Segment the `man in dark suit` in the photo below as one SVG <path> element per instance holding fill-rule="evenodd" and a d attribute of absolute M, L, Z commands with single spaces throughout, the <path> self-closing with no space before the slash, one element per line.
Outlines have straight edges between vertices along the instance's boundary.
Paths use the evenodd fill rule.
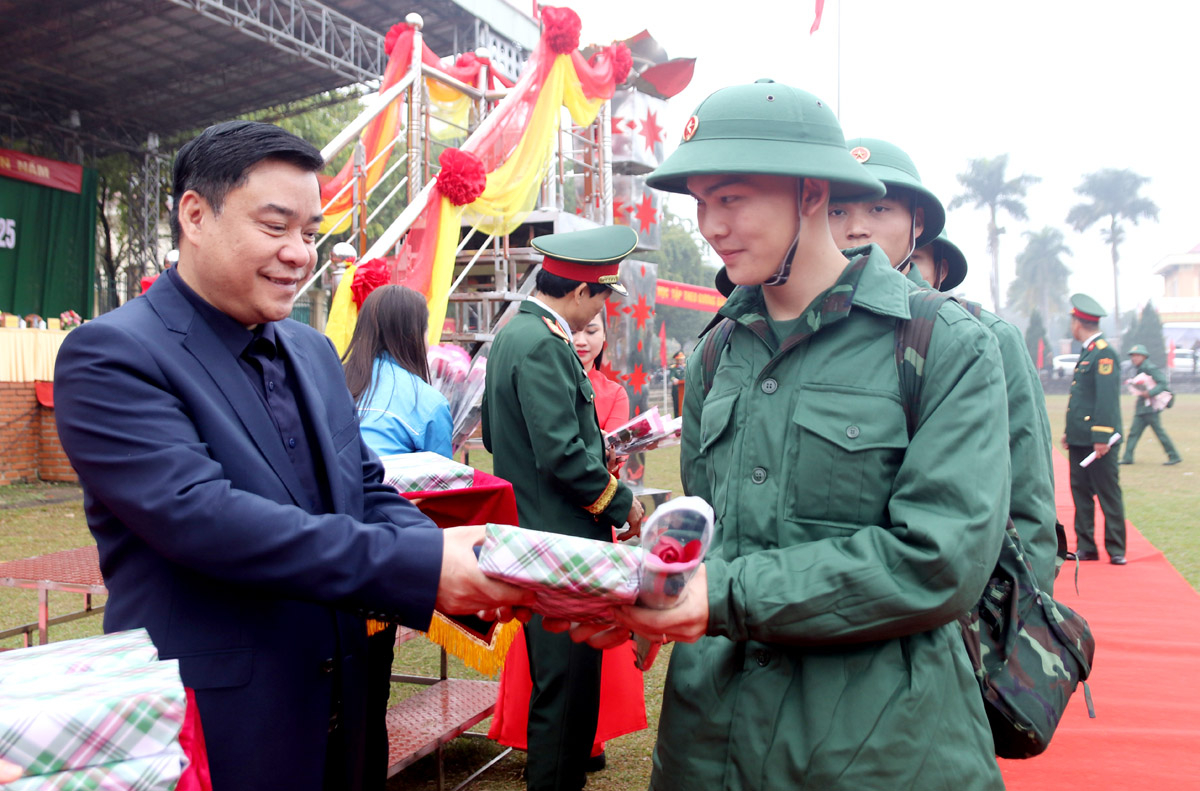
<path fill-rule="evenodd" d="M 288 319 L 294 297 L 313 269 L 321 206 L 316 172 L 324 164 L 316 148 L 274 126 L 233 121 L 211 127 L 181 149 L 175 161 L 172 224 L 180 258 L 142 297 L 71 332 L 58 354 L 55 380 L 57 425 L 63 445 L 84 486 L 86 511 L 109 592 L 105 631 L 146 627 L 162 658 L 178 658 L 184 685 L 194 689 L 206 738 L 213 782 L 216 789 L 358 789 L 363 778 L 366 616 L 427 628 L 433 608 L 460 614 L 527 603 L 529 595 L 481 576 L 472 551 L 483 528 L 440 530 L 382 481 L 382 466 L 363 441 L 333 345 L 316 331 Z"/>
<path fill-rule="evenodd" d="M 1076 554 L 1080 561 L 1092 561 L 1100 559 L 1095 538 L 1094 497 L 1098 498 L 1105 518 L 1104 543 L 1112 565 L 1125 565 L 1126 536 L 1123 497 L 1119 481 L 1118 456 L 1120 435 L 1122 431 L 1119 401 L 1120 373 L 1118 357 L 1099 329 L 1099 319 L 1107 314 L 1097 301 L 1083 293 L 1071 296 L 1072 310 L 1070 316 L 1072 336 L 1083 345 L 1073 374 L 1062 443 L 1069 454 L 1071 488 L 1075 511 Z M 1091 453 L 1096 456 L 1086 467 L 1080 465 Z"/>
<path fill-rule="evenodd" d="M 637 234 L 624 225 L 536 237 L 532 246 L 545 255 L 533 295 L 498 334 L 489 357 L 482 411 L 483 440 L 494 457 L 495 473 L 513 483 L 521 527 L 606 541 L 611 540 L 611 529 L 628 521 L 635 530 L 641 525 L 642 507 L 630 490 L 606 468 L 604 442 L 593 403 L 595 394 L 570 339 L 602 310 L 610 289 L 625 294 L 617 278 L 618 265 L 636 246 Z M 573 642 L 567 634 L 546 632 L 538 615 L 524 629 L 532 684 L 528 725 L 527 788 L 531 791 L 576 791 L 583 788 L 599 710 L 601 651 Z"/>

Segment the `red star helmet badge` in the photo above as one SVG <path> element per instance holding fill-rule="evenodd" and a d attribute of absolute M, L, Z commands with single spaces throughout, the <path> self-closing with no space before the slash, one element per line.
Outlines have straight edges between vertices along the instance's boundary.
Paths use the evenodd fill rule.
<path fill-rule="evenodd" d="M 851 155 L 858 161 L 861 163 L 868 161 L 871 155 L 870 150 L 862 146 L 857 146 L 850 151 Z"/>
<path fill-rule="evenodd" d="M 683 142 L 689 141 L 694 135 L 698 127 L 698 117 L 694 115 L 689 118 L 683 130 Z"/>

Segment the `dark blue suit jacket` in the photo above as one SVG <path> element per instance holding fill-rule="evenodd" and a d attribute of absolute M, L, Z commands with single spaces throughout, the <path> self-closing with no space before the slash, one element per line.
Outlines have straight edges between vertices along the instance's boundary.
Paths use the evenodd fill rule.
<path fill-rule="evenodd" d="M 195 688 L 216 789 L 321 789 L 332 698 L 341 683 L 343 729 L 352 768 L 344 787 L 357 788 L 361 766 L 366 616 L 372 615 L 425 629 L 436 597 L 442 554 L 442 535 L 421 513 L 382 482 L 382 466 L 364 443 L 336 353 L 324 335 L 289 319 L 276 324 L 278 342 L 293 363 L 300 407 L 308 411 L 327 474 L 333 514 L 313 516 L 298 506 L 305 496 L 268 411 L 238 363 L 169 278 L 160 277 L 146 295 L 71 332 L 60 349 L 55 372 L 56 419 L 62 443 L 83 484 L 88 522 L 96 540 L 109 597 L 105 614 L 106 632 L 145 626 L 163 658 L 179 658 L 184 685 Z"/>

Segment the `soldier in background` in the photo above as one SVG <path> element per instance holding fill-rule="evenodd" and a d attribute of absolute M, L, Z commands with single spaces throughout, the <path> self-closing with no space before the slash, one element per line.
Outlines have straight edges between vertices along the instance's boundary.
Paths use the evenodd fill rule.
<path fill-rule="evenodd" d="M 1161 370 L 1149 360 L 1148 351 L 1144 345 L 1138 344 L 1133 347 L 1128 354 L 1136 369 L 1135 374 L 1148 374 L 1154 381 L 1153 387 L 1140 387 L 1141 394 L 1137 397 L 1133 421 L 1120 464 L 1134 464 L 1134 450 L 1144 430 L 1150 426 L 1169 457 L 1164 466 L 1178 464 L 1182 460 L 1172 441 L 1161 425 L 1160 411 L 1152 402 L 1153 397 L 1167 390 L 1168 380 Z"/>
<path fill-rule="evenodd" d="M 1116 453 L 1122 428 L 1119 404 L 1120 373 L 1116 352 L 1104 337 L 1099 328 L 1099 320 L 1107 314 L 1097 301 L 1084 294 L 1074 294 L 1070 299 L 1072 307 L 1070 318 L 1072 336 L 1083 345 L 1070 388 L 1063 447 L 1069 452 L 1071 489 L 1075 510 L 1076 555 L 1081 562 L 1099 560 L 1099 554 L 1094 535 L 1095 520 L 1093 495 L 1098 498 L 1105 518 L 1105 547 L 1112 564 L 1125 566 L 1125 515 Z M 1096 457 L 1085 467 L 1080 464 L 1093 452 Z"/>

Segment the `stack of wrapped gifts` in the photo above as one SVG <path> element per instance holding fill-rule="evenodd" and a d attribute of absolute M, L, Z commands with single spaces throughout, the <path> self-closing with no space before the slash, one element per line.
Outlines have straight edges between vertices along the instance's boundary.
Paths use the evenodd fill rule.
<path fill-rule="evenodd" d="M 19 791 L 50 788 L 127 789 L 142 791 L 167 791 L 178 787 L 188 760 L 179 740 L 189 705 L 176 660 L 157 661 L 157 653 L 144 629 L 79 640 L 65 641 L 0 654 L 0 757 L 22 768 L 24 775 L 4 788 Z"/>

